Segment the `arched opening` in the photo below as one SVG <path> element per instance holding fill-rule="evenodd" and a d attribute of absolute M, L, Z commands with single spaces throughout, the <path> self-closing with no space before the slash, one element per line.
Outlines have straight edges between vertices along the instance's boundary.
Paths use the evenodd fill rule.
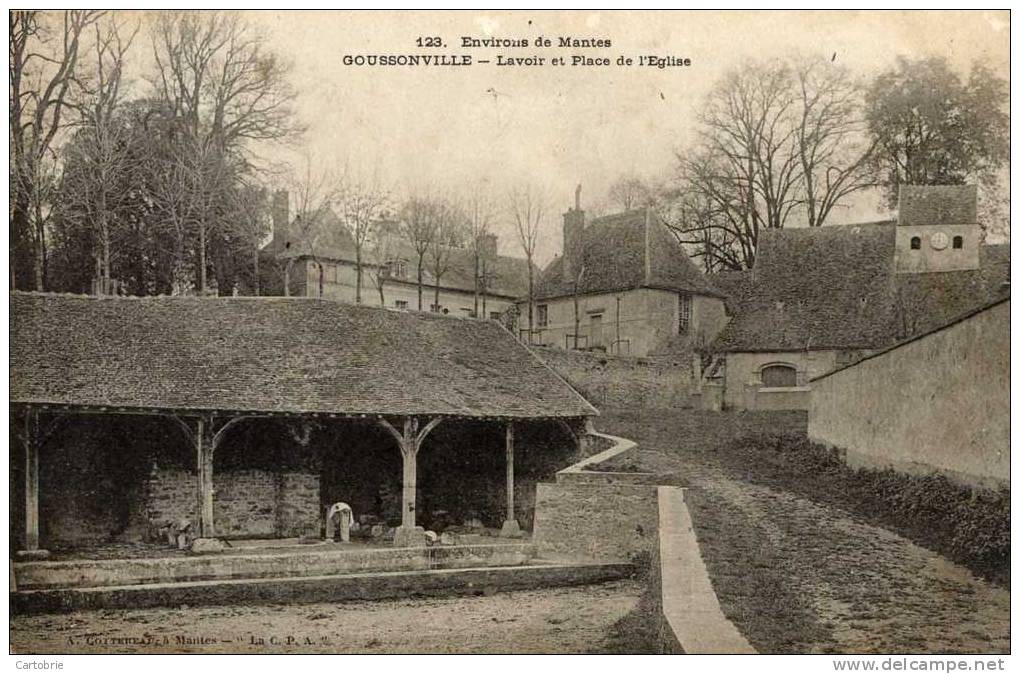
<path fill-rule="evenodd" d="M 963 249 L 963 237 L 959 235 L 953 237 L 952 242 L 952 247 L 955 249 Z"/>
<path fill-rule="evenodd" d="M 797 386 L 797 370 L 793 365 L 777 363 L 764 366 L 760 371 L 760 375 L 763 386 L 767 388 L 791 388 Z"/>
<path fill-rule="evenodd" d="M 919 250 L 921 247 L 921 237 L 915 236 L 910 238 L 910 248 L 913 250 Z"/>

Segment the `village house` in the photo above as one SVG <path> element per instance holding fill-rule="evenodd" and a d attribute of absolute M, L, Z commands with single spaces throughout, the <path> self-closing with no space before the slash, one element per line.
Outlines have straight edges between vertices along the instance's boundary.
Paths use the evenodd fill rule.
<path fill-rule="evenodd" d="M 547 479 L 581 449 L 594 408 L 496 322 L 370 307 L 311 298 L 93 297 L 12 292 L 10 350 L 12 548 L 28 558 L 44 556 L 46 548 L 79 550 L 118 544 L 158 541 L 162 531 L 183 521 L 199 539 L 322 537 L 324 508 L 341 501 L 392 531 L 395 545 L 422 545 L 423 524 L 438 531 L 471 518 L 511 536 L 529 524 L 521 506 L 533 502 L 536 477 Z"/>
<path fill-rule="evenodd" d="M 715 283 L 727 290 L 731 319 L 712 346 L 716 355 L 702 386 L 703 406 L 742 409 L 809 409 L 810 380 L 907 338 L 949 322 L 960 315 L 1008 295 L 1009 245 L 984 245 L 976 207 L 975 186 L 901 186 L 897 221 L 764 231 L 760 236 L 754 270 L 716 276 Z"/>
<path fill-rule="evenodd" d="M 578 192 L 574 207 L 563 215 L 563 253 L 547 266 L 536 283 L 531 341 L 556 347 L 598 350 L 612 354 L 637 356 L 684 351 L 710 343 L 725 323 L 724 296 L 689 259 L 685 251 L 651 207 L 595 218 L 587 223 Z M 527 333 L 527 305 L 521 304 L 521 331 Z"/>
<path fill-rule="evenodd" d="M 263 251 L 276 262 L 285 276 L 286 293 L 292 296 L 321 297 L 348 302 L 357 301 L 357 253 L 353 237 L 333 213 L 327 211 L 314 232 L 306 232 L 289 216 L 289 199 L 287 191 L 277 191 L 273 201 L 273 238 Z M 448 266 L 437 281 L 426 256 L 420 310 L 462 316 L 498 318 L 527 291 L 527 263 L 524 259 L 498 254 L 498 236 L 490 233 L 482 236 L 478 245 L 480 253 L 477 268 L 473 249 L 450 247 Z M 410 310 L 419 310 L 417 270 L 418 255 L 411 243 L 401 234 L 398 221 L 378 222 L 377 241 L 362 251 L 362 276 L 361 303 Z M 435 292 L 438 283 L 439 289 L 438 304 Z M 475 279 L 479 280 L 477 298 Z"/>

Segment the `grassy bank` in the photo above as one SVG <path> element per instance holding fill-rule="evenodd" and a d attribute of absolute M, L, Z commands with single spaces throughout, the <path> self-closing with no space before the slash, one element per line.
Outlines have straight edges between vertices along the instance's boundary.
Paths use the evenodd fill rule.
<path fill-rule="evenodd" d="M 847 466 L 835 451 L 796 435 L 762 435 L 736 439 L 721 450 L 719 458 L 733 468 L 742 470 L 749 481 L 791 491 L 817 502 L 830 504 L 850 511 L 868 522 L 894 531 L 967 567 L 980 576 L 1008 587 L 1010 578 L 1010 491 L 1004 488 L 996 491 L 959 485 L 940 475 L 912 476 L 890 470 L 855 469 Z"/>

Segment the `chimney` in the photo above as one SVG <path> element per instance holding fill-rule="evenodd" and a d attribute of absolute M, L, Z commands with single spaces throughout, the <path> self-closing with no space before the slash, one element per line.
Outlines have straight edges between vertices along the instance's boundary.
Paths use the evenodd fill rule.
<path fill-rule="evenodd" d="M 480 234 L 477 245 L 480 256 L 484 259 L 489 260 L 494 260 L 497 256 L 498 236 L 491 233 Z"/>
<path fill-rule="evenodd" d="M 563 261 L 562 265 L 563 281 L 572 284 L 575 280 L 575 269 L 580 262 L 581 243 L 585 225 L 585 215 L 581 207 L 580 197 L 582 185 L 578 184 L 575 190 L 575 206 L 563 214 Z"/>
<path fill-rule="evenodd" d="M 977 185 L 900 185 L 898 197 L 898 225 L 957 225 L 977 223 Z"/>
<path fill-rule="evenodd" d="M 271 206 L 273 234 L 272 244 L 274 248 L 282 250 L 287 244 L 289 237 L 289 226 L 290 222 L 289 209 L 289 191 L 280 189 L 274 192 Z"/>

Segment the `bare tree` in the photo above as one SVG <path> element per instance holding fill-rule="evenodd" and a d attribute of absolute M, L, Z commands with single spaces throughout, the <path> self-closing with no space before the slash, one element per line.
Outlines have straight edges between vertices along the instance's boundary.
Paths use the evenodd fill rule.
<path fill-rule="evenodd" d="M 390 212 L 390 193 L 380 181 L 377 172 L 367 179 L 356 178 L 349 169 L 345 174 L 345 178 L 335 191 L 337 198 L 337 215 L 353 239 L 355 250 L 355 267 L 356 271 L 355 302 L 361 304 L 364 269 L 364 260 L 369 244 L 376 235 L 376 224 Z"/>
<path fill-rule="evenodd" d="M 323 266 L 317 255 L 318 245 L 325 232 L 326 223 L 331 213 L 331 206 L 337 201 L 336 186 L 338 182 L 329 172 L 316 170 L 310 156 L 305 155 L 302 170 L 292 172 L 288 181 L 289 193 L 294 196 L 295 215 L 291 226 L 291 238 L 295 244 L 294 248 L 303 248 L 307 250 L 318 270 L 318 295 L 322 296 L 324 289 L 324 271 Z M 290 275 L 296 259 L 297 250 L 291 250 L 284 268 L 284 296 L 290 296 Z"/>
<path fill-rule="evenodd" d="M 65 217 L 78 220 L 93 233 L 96 282 L 100 293 L 114 292 L 111 276 L 111 259 L 113 255 L 114 218 L 125 195 L 118 190 L 129 172 L 139 170 L 138 155 L 125 150 L 133 133 L 132 129 L 116 118 L 122 101 L 121 93 L 124 58 L 138 30 L 137 25 L 126 37 L 122 35 L 122 25 L 113 20 L 92 24 L 95 32 L 93 59 L 83 70 L 79 89 L 73 97 L 72 105 L 78 112 L 75 135 L 67 147 L 64 161 L 77 169 L 72 174 L 65 171 L 61 186 L 60 208 Z"/>
<path fill-rule="evenodd" d="M 206 291 L 207 248 L 210 237 L 225 226 L 224 214 L 229 208 L 229 191 L 235 187 L 239 175 L 247 171 L 251 160 L 248 142 L 282 139 L 296 132 L 290 105 L 293 94 L 286 80 L 287 69 L 283 62 L 265 49 L 263 38 L 233 12 L 162 12 L 154 22 L 152 40 L 155 68 L 152 83 L 162 107 L 176 123 L 179 158 L 192 178 L 195 226 L 198 237 L 197 285 L 200 292 Z"/>
<path fill-rule="evenodd" d="M 495 215 L 495 207 L 481 183 L 473 187 L 465 205 L 465 213 L 468 241 L 472 253 L 473 261 L 474 316 L 485 316 L 485 303 L 486 287 L 492 261 L 488 259 L 488 251 L 485 243 L 491 235 L 491 230 Z M 479 302 L 481 298 L 481 314 L 479 314 Z"/>
<path fill-rule="evenodd" d="M 853 193 L 876 185 L 878 181 L 871 161 L 876 145 L 866 137 L 866 124 L 862 103 L 865 93 L 864 87 L 854 80 L 846 68 L 824 60 L 802 60 L 795 72 L 795 85 L 798 96 L 799 117 L 796 121 L 796 146 L 803 178 L 803 198 L 809 226 L 822 226 L 835 206 Z"/>
<path fill-rule="evenodd" d="M 11 164 L 9 212 L 12 231 L 11 262 L 11 287 L 16 286 L 17 248 L 30 257 L 32 274 L 22 282 L 30 283 L 38 290 L 44 290 L 46 259 L 46 224 L 48 213 L 48 197 L 54 182 L 54 142 L 68 121 L 64 114 L 78 83 L 77 74 L 83 35 L 104 13 L 92 10 L 66 10 L 58 17 L 36 11 L 19 11 L 9 12 L 9 123 Z"/>
<path fill-rule="evenodd" d="M 698 248 L 707 268 L 748 268 L 753 266 L 760 230 L 782 228 L 794 217 L 803 214 L 809 225 L 820 226 L 843 199 L 873 183 L 868 169 L 870 148 L 863 138 L 864 126 L 858 106 L 859 87 L 842 67 L 806 60 L 796 66 L 783 62 L 752 62 L 724 77 L 709 95 L 701 120 L 702 128 L 699 144 L 692 152 L 678 155 L 678 181 L 672 197 L 683 201 L 679 208 L 665 209 L 674 216 L 668 219 L 682 242 Z"/>
<path fill-rule="evenodd" d="M 610 187 L 607 195 L 610 201 L 620 209 L 626 211 L 651 205 L 654 201 L 654 190 L 644 179 L 632 174 L 619 176 Z"/>
<path fill-rule="evenodd" d="M 428 268 L 434 282 L 434 294 L 433 311 L 440 311 L 440 294 L 442 278 L 450 270 L 455 250 L 461 244 L 466 225 L 464 215 L 456 204 L 448 200 L 441 200 L 434 203 L 434 221 L 433 236 L 427 250 Z"/>
<path fill-rule="evenodd" d="M 416 256 L 416 260 L 418 307 L 419 312 L 423 309 L 423 291 L 426 256 L 436 236 L 437 201 L 430 196 L 424 195 L 410 197 L 403 206 L 402 227 L 405 237 L 414 249 Z"/>
<path fill-rule="evenodd" d="M 528 294 L 527 298 L 528 310 L 528 343 L 533 342 L 534 312 L 534 257 L 543 228 L 546 209 L 547 197 L 534 185 L 528 184 L 512 189 L 508 196 L 508 203 L 518 239 L 526 258 L 528 269 Z"/>
<path fill-rule="evenodd" d="M 260 250 L 271 228 L 271 215 L 267 191 L 262 185 L 243 183 L 232 191 L 231 214 L 232 232 L 243 248 L 243 252 L 252 256 L 252 291 L 255 296 L 261 295 Z"/>
<path fill-rule="evenodd" d="M 369 275 L 379 295 L 380 306 L 386 306 L 385 293 L 385 286 L 393 273 L 393 265 L 398 262 L 394 258 L 399 249 L 393 227 L 396 223 L 388 221 L 382 226 L 376 227 L 374 235 L 371 239 L 370 249 L 372 264 L 369 268 Z"/>

